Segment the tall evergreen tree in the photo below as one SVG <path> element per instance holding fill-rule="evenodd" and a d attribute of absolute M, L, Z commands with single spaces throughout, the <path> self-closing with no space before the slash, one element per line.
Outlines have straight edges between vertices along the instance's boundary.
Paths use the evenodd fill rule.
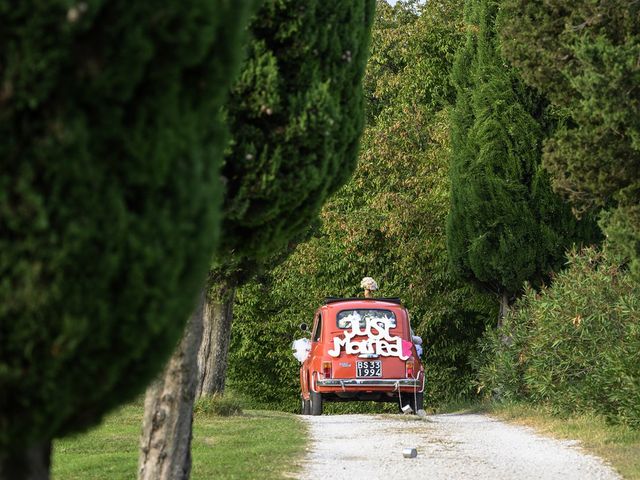
<path fill-rule="evenodd" d="M 568 198 L 579 211 L 605 207 L 604 227 L 613 245 L 621 248 L 632 260 L 636 277 L 640 278 L 640 65 L 640 3 L 623 0 L 600 2 L 565 0 L 550 2 L 515 0 L 502 0 L 503 8 L 499 23 L 505 55 L 519 70 L 525 80 L 548 96 L 567 118 L 545 145 L 543 163 L 552 175 L 554 188 Z"/>
<path fill-rule="evenodd" d="M 551 190 L 548 177 L 540 164 L 542 138 L 550 126 L 544 100 L 523 85 L 516 73 L 502 58 L 495 31 L 495 18 L 499 3 L 494 0 L 469 0 L 465 6 L 466 42 L 459 52 L 453 72 L 453 80 L 458 91 L 452 122 L 451 208 L 447 224 L 448 249 L 453 270 L 460 276 L 483 286 L 500 295 L 502 316 L 513 296 L 521 290 L 524 281 L 539 282 L 562 265 L 564 251 L 579 235 L 581 229 L 589 230 L 590 224 L 580 227 L 570 211 Z"/>
<path fill-rule="evenodd" d="M 51 439 L 95 425 L 108 410 L 139 393 L 169 355 L 193 306 L 217 238 L 220 205 L 219 168 L 225 139 L 218 116 L 236 66 L 246 2 L 188 0 L 177 2 L 74 1 L 44 1 L 0 2 L 0 344 L 0 478 L 47 478 Z"/>
<path fill-rule="evenodd" d="M 266 0 L 252 21 L 250 31 L 252 38 L 241 73 L 232 90 L 227 110 L 232 140 L 223 170 L 226 186 L 222 239 L 217 264 L 210 273 L 207 331 L 200 353 L 200 392 L 211 393 L 223 390 L 236 286 L 249 279 L 261 263 L 296 239 L 301 238 L 329 195 L 345 183 L 355 168 L 359 140 L 363 127 L 363 94 L 361 82 L 367 58 L 375 0 L 342 1 L 338 0 Z"/>

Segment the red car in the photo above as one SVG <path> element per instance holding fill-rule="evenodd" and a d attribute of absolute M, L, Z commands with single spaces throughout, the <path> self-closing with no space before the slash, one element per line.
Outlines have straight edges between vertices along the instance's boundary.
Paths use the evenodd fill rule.
<path fill-rule="evenodd" d="M 321 415 L 324 402 L 366 400 L 386 402 L 397 402 L 400 408 L 409 405 L 414 412 L 423 409 L 423 395 L 425 380 L 424 369 L 412 340 L 412 334 L 407 310 L 397 298 L 327 298 L 324 303 L 315 313 L 309 354 L 302 364 L 300 371 L 302 414 Z"/>

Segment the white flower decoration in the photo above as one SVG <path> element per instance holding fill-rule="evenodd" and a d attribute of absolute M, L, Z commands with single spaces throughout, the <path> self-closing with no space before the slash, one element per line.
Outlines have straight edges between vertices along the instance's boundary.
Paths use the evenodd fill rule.
<path fill-rule="evenodd" d="M 364 277 L 362 280 L 360 285 L 362 289 L 373 291 L 378 290 L 378 286 L 376 282 L 373 278 L 369 277 Z"/>

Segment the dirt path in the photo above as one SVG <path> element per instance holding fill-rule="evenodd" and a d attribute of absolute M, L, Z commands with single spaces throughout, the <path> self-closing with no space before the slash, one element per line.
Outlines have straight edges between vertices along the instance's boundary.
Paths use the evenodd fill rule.
<path fill-rule="evenodd" d="M 305 416 L 301 418 L 309 425 L 312 443 L 305 462 L 305 470 L 300 479 L 390 480 L 395 478 L 439 480 L 443 479 L 504 480 L 554 479 L 573 480 L 604 479 L 621 479 L 618 475 L 598 458 L 585 454 L 576 446 L 576 442 L 554 440 L 536 434 L 532 429 L 506 424 L 483 415 L 467 414 L 432 415 L 422 420 L 415 416 L 365 415 Z M 416 447 L 419 455 L 415 458 L 404 458 L 402 452 L 405 447 Z"/>

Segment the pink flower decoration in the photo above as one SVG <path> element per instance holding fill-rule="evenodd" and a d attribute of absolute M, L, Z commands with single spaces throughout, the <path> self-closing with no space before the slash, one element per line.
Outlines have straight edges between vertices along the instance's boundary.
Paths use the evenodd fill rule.
<path fill-rule="evenodd" d="M 411 341 L 402 340 L 402 356 L 405 357 L 410 357 L 412 354 L 412 349 L 413 345 Z"/>

